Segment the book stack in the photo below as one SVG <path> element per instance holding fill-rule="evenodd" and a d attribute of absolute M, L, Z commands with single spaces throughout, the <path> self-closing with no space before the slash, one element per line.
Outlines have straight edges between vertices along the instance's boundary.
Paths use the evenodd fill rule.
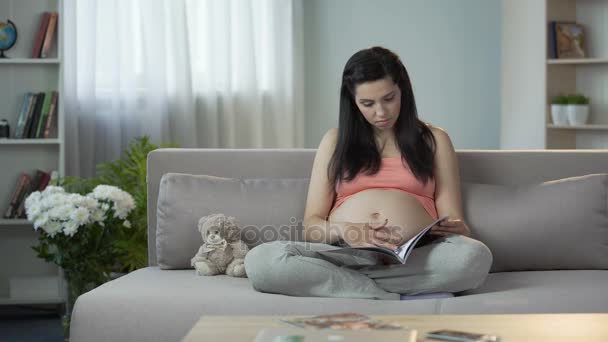
<path fill-rule="evenodd" d="M 47 58 L 53 42 L 57 25 L 58 19 L 58 12 L 43 12 L 41 16 L 39 28 L 37 32 L 36 38 L 34 40 L 34 44 L 32 52 L 32 58 Z"/>
<path fill-rule="evenodd" d="M 58 106 L 58 93 L 54 91 L 34 93 L 29 92 L 25 95 L 24 99 L 15 131 L 14 138 L 19 139 L 48 138 L 52 135 L 53 124 L 56 119 Z"/>
<path fill-rule="evenodd" d="M 32 192 L 44 190 L 49 183 L 52 177 L 51 174 L 41 170 L 37 170 L 33 176 L 26 173 L 22 173 L 18 181 L 12 196 L 8 207 L 5 212 L 4 217 L 5 219 L 26 218 L 25 211 L 25 200 Z"/>

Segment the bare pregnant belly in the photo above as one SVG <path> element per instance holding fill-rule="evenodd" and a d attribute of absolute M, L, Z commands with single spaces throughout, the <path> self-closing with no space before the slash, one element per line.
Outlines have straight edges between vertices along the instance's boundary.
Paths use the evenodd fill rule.
<path fill-rule="evenodd" d="M 329 217 L 329 221 L 348 222 L 356 223 L 365 222 L 383 222 L 388 218 L 388 225 L 403 227 L 406 231 L 406 241 L 408 240 L 434 221 L 418 200 L 412 195 L 404 191 L 392 189 L 369 189 L 356 193 L 344 201 L 341 206 L 334 210 Z"/>

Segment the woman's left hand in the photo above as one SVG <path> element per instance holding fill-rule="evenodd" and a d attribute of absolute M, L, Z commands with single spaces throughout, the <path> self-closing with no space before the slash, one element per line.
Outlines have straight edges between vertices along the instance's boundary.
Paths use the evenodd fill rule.
<path fill-rule="evenodd" d="M 430 234 L 440 236 L 447 236 L 452 234 L 456 234 L 463 235 L 469 237 L 471 236 L 471 232 L 469 228 L 465 222 L 461 219 L 448 219 L 431 228 Z"/>

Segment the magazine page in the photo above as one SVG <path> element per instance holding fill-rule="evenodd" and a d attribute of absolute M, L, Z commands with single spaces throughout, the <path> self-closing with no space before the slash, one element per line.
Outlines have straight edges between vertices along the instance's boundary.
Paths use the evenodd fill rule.
<path fill-rule="evenodd" d="M 396 252 L 404 264 L 409 255 L 414 248 L 417 243 L 425 234 L 431 230 L 431 228 L 448 219 L 448 216 L 444 216 L 439 218 L 433 222 L 428 226 L 407 242 L 399 247 Z"/>
<path fill-rule="evenodd" d="M 280 321 L 289 325 L 296 326 L 301 328 L 317 330 L 320 329 L 347 330 L 383 330 L 404 329 L 408 328 L 400 324 L 373 319 L 368 316 L 357 313 L 337 313 L 339 314 L 313 316 L 305 317 L 279 319 Z"/>
<path fill-rule="evenodd" d="M 386 248 L 377 246 L 373 247 L 347 247 L 336 249 L 317 252 L 320 254 L 327 260 L 338 265 L 367 265 L 390 264 L 399 264 L 401 261 L 397 253 Z"/>
<path fill-rule="evenodd" d="M 415 236 L 399 247 L 397 250 L 393 251 L 387 248 L 377 246 L 363 247 L 347 247 L 319 252 L 321 254 L 331 259 L 330 261 L 345 264 L 353 263 L 352 258 L 356 258 L 361 261 L 371 264 L 404 264 L 412 251 L 420 239 L 429 232 L 431 228 L 448 218 L 448 216 L 443 216 L 430 224 L 421 231 Z M 337 256 L 343 253 L 343 257 Z"/>

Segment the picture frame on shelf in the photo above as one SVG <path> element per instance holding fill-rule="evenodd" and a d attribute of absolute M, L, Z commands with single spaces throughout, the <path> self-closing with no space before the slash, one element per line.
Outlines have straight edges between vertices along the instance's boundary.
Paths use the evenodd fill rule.
<path fill-rule="evenodd" d="M 554 26 L 555 28 L 555 40 L 556 54 L 558 59 L 574 59 L 585 58 L 587 57 L 586 48 L 585 28 L 581 24 L 574 22 L 555 22 Z"/>

